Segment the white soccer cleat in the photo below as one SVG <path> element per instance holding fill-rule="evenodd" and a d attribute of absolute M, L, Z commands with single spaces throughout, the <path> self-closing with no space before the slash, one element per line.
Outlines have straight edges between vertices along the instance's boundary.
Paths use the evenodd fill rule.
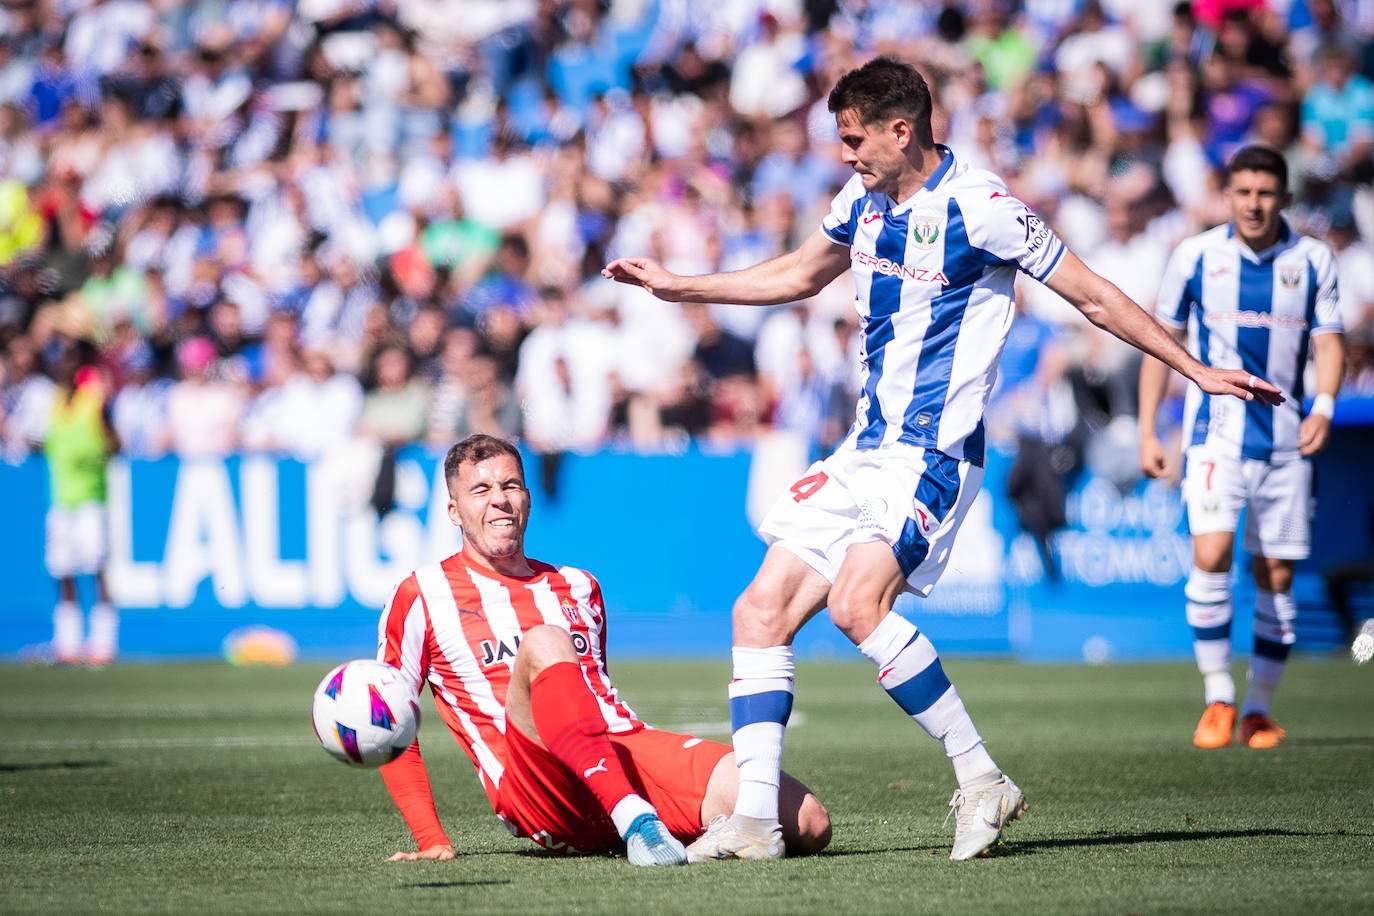
<path fill-rule="evenodd" d="M 962 861 L 983 855 L 1000 840 L 1004 827 L 1027 812 L 1029 806 L 1019 788 L 1006 776 L 1002 776 L 998 781 L 987 786 L 956 790 L 950 802 L 950 814 L 956 818 L 956 829 L 950 860 Z"/>
<path fill-rule="evenodd" d="M 784 857 L 785 851 L 780 825 L 776 825 L 763 836 L 756 835 L 744 830 L 729 816 L 717 815 L 709 823 L 704 834 L 687 847 L 687 861 L 693 863 L 726 859 L 780 859 Z"/>
<path fill-rule="evenodd" d="M 1358 664 L 1364 664 L 1374 657 L 1374 618 L 1370 618 L 1363 623 L 1360 633 L 1353 642 L 1351 648 L 1351 654 L 1354 661 Z"/>
<path fill-rule="evenodd" d="M 688 860 L 685 848 L 666 828 L 660 819 L 654 814 L 642 814 L 633 821 L 625 836 L 627 858 L 631 864 L 639 866 L 661 866 L 686 864 Z"/>

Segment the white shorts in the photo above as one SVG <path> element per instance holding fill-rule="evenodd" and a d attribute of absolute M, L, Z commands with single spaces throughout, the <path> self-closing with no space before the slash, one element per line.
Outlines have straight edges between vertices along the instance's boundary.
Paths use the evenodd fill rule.
<path fill-rule="evenodd" d="M 850 545 L 876 541 L 891 545 L 911 591 L 927 597 L 944 570 L 959 527 L 977 497 L 984 469 L 931 449 L 896 445 L 868 451 L 844 449 L 814 464 L 767 513 L 758 530 L 766 542 L 793 552 L 833 584 Z"/>
<path fill-rule="evenodd" d="M 46 518 L 45 560 L 49 574 L 55 578 L 67 578 L 79 575 L 91 575 L 101 570 L 107 561 L 108 547 L 105 507 L 99 503 L 89 502 L 73 508 L 53 506 L 49 508 Z"/>
<path fill-rule="evenodd" d="M 1242 545 L 1248 553 L 1273 559 L 1300 560 L 1309 556 L 1311 522 L 1313 510 L 1311 464 L 1302 459 L 1276 464 L 1259 460 L 1215 455 L 1202 446 L 1188 448 L 1182 489 L 1190 532 L 1195 535 L 1236 531 L 1242 507 L 1249 507 Z"/>

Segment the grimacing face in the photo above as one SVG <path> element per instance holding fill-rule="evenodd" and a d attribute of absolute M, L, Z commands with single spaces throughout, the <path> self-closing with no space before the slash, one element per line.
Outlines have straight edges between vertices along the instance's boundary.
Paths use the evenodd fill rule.
<path fill-rule="evenodd" d="M 865 124 L 854 109 L 845 109 L 836 113 L 836 123 L 841 142 L 841 160 L 859 174 L 866 190 L 896 196 L 898 192 L 898 181 L 906 164 L 904 153 L 905 145 L 913 142 L 909 126 L 904 119 L 890 119 L 884 124 Z"/>
<path fill-rule="evenodd" d="M 1253 250 L 1262 252 L 1276 242 L 1280 231 L 1280 213 L 1289 201 L 1289 194 L 1280 187 L 1279 178 L 1272 173 L 1253 170 L 1240 170 L 1231 175 L 1226 186 L 1226 195 L 1230 208 L 1236 236 Z"/>
<path fill-rule="evenodd" d="M 497 571 L 513 564 L 523 564 L 525 560 L 523 542 L 531 507 L 530 495 L 517 461 L 510 455 L 498 455 L 479 462 L 465 462 L 459 466 L 456 479 L 449 481 L 450 497 L 448 508 L 450 520 L 461 528 L 463 536 L 463 550 Z"/>

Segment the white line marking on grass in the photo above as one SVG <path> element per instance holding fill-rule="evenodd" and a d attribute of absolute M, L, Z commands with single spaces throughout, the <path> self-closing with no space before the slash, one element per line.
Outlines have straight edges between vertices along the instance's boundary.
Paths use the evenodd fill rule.
<path fill-rule="evenodd" d="M 10 742 L 6 744 L 5 751 L 54 751 L 88 749 L 131 750 L 157 750 L 191 748 L 239 748 L 297 746 L 317 743 L 310 735 L 286 735 L 282 736 L 212 736 L 201 738 L 124 737 L 51 740 L 37 740 Z"/>

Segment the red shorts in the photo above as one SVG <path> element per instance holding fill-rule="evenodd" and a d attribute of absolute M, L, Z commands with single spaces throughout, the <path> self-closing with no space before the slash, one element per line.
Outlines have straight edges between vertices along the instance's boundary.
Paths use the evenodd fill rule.
<path fill-rule="evenodd" d="M 608 814 L 583 782 L 549 752 L 512 726 L 506 732 L 507 759 L 497 796 L 497 813 L 514 832 L 552 850 L 589 852 L 618 848 L 622 842 Z M 733 749 L 722 743 L 671 732 L 647 729 L 638 732 L 608 736 L 633 788 L 655 807 L 665 825 L 679 840 L 690 841 L 702 833 L 701 809 L 709 779 L 717 764 Z"/>

